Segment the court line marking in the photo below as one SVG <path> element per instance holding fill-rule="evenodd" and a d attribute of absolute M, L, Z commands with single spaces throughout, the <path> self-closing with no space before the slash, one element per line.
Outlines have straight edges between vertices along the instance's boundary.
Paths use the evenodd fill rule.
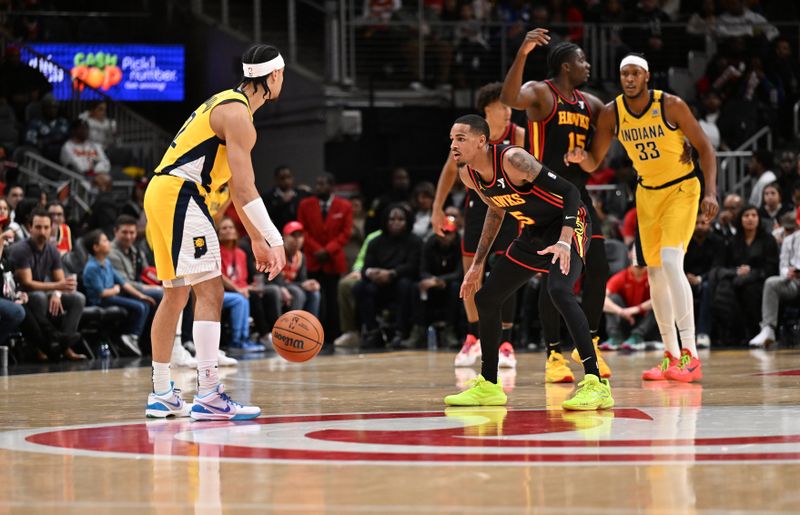
<path fill-rule="evenodd" d="M 37 428 L 0 432 L 0 448 L 16 452 L 28 452 L 42 454 L 138 460 L 145 459 L 181 461 L 228 462 L 234 463 L 295 464 L 317 465 L 321 466 L 342 465 L 362 466 L 366 465 L 432 467 L 446 467 L 472 465 L 495 467 L 542 467 L 629 466 L 638 467 L 654 465 L 662 465 L 682 467 L 698 467 L 708 465 L 752 465 L 798 464 L 797 460 L 771 460 L 765 461 L 743 460 L 711 460 L 682 462 L 654 460 L 643 462 L 613 461 L 591 462 L 522 462 L 518 461 L 506 462 L 465 461 L 439 462 L 390 461 L 372 460 L 336 460 L 244 458 L 228 457 L 189 456 L 102 451 L 57 447 L 28 442 L 27 438 L 34 435 L 57 431 L 147 424 L 142 420 Z M 386 412 L 386 414 L 402 414 L 430 413 L 430 411 L 408 410 Z M 369 412 L 328 413 L 325 415 L 375 415 L 375 411 Z M 316 416 L 312 414 L 282 414 L 269 417 L 301 417 Z M 646 412 L 648 407 L 638 408 Z"/>

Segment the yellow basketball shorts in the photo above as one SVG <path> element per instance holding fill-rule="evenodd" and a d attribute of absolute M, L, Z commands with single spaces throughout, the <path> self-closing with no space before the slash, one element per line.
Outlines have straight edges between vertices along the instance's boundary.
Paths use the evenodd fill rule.
<path fill-rule="evenodd" d="M 693 177 L 669 187 L 655 190 L 638 187 L 636 193 L 637 222 L 636 249 L 637 262 L 641 266 L 661 266 L 661 247 L 681 247 L 686 250 L 694 232 L 699 206 L 701 187 L 698 177 Z"/>
<path fill-rule="evenodd" d="M 149 184 L 145 194 L 144 205 L 148 226 L 148 235 L 154 252 L 158 279 L 163 281 L 176 279 L 188 275 L 221 270 L 220 247 L 213 220 L 210 215 L 199 184 L 168 175 L 160 175 L 153 178 Z"/>

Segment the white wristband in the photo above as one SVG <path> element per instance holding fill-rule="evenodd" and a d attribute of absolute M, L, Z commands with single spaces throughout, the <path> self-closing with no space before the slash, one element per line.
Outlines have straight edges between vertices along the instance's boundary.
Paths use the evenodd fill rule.
<path fill-rule="evenodd" d="M 567 248 L 568 250 L 571 249 L 571 244 L 561 240 L 558 240 L 556 243 L 561 245 Z"/>
<path fill-rule="evenodd" d="M 265 205 L 261 198 L 256 198 L 242 208 L 249 220 L 258 231 L 264 238 L 270 247 L 283 246 L 283 240 L 279 230 L 275 226 L 270 218 Z"/>

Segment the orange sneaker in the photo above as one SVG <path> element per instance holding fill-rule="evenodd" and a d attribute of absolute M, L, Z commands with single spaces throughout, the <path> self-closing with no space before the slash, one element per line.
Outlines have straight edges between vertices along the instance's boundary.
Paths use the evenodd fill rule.
<path fill-rule="evenodd" d="M 671 364 L 664 374 L 667 379 L 688 383 L 700 380 L 703 376 L 702 371 L 702 365 L 699 359 L 691 355 L 687 349 L 682 350 L 680 361 L 677 363 Z"/>
<path fill-rule="evenodd" d="M 642 375 L 642 379 L 648 381 L 662 381 L 667 379 L 665 373 L 670 367 L 679 363 L 679 358 L 674 357 L 667 351 L 665 351 L 663 360 L 659 365 L 643 372 Z"/>

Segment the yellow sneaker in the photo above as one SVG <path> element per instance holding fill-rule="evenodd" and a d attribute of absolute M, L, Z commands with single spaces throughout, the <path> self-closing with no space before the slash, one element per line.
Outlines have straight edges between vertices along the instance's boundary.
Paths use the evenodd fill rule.
<path fill-rule="evenodd" d="M 578 388 L 573 397 L 563 402 L 562 406 L 565 410 L 588 411 L 602 409 L 611 409 L 614 405 L 614 400 L 611 394 L 610 382 L 606 379 L 601 379 L 592 374 L 587 374 L 584 379 L 578 384 Z"/>
<path fill-rule="evenodd" d="M 507 414 L 507 408 L 499 406 L 483 406 L 481 407 L 446 407 L 444 412 L 446 417 L 460 419 L 464 424 L 464 436 L 503 436 L 503 422 Z"/>
<path fill-rule="evenodd" d="M 507 397 L 502 388 L 502 382 L 498 377 L 498 383 L 494 384 L 484 379 L 483 375 L 479 375 L 468 383 L 470 388 L 458 394 L 446 396 L 444 400 L 445 404 L 452 406 L 501 406 L 507 404 Z"/>
<path fill-rule="evenodd" d="M 552 350 L 546 362 L 545 371 L 545 379 L 546 383 L 559 383 L 574 382 L 574 377 L 569 367 L 566 359 L 559 353 Z"/>
<path fill-rule="evenodd" d="M 593 339 L 593 345 L 597 356 L 598 366 L 601 377 L 607 379 L 611 377 L 612 373 L 610 368 L 602 356 L 602 354 L 598 346 L 599 341 L 599 337 L 595 336 Z M 572 360 L 577 363 L 582 365 L 582 361 L 578 352 L 577 348 L 572 351 L 571 356 Z"/>

